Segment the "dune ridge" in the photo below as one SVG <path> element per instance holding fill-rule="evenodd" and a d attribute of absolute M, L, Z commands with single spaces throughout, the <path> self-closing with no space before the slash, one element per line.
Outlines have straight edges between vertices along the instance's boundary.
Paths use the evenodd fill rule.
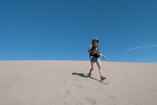
<path fill-rule="evenodd" d="M 0 105 L 157 105 L 156 96 L 157 98 L 157 81 L 156 83 L 157 78 L 156 73 L 157 75 L 157 63 L 136 63 L 114 62 L 102 62 L 103 75 L 107 77 L 107 79 L 100 83 L 100 78 L 97 66 L 95 64 L 95 69 L 92 74 L 92 78 L 87 78 L 86 76 L 90 68 L 90 61 L 0 61 Z"/>

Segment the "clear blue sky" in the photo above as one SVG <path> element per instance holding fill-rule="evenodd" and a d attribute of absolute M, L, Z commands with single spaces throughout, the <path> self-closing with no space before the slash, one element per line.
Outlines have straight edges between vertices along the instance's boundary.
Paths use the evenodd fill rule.
<path fill-rule="evenodd" d="M 0 60 L 83 60 L 88 61 L 89 59 L 88 48 L 91 43 L 91 39 L 98 38 L 100 41 L 99 46 L 100 52 L 106 56 L 107 60 L 105 61 L 128 62 L 157 62 L 157 0 L 0 0 Z M 101 58 L 102 62 L 104 60 Z"/>

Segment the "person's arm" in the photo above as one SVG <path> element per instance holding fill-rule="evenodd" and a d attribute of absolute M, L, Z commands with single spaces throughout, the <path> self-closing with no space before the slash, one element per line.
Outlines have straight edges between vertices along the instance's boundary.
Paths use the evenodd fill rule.
<path fill-rule="evenodd" d="M 107 58 L 103 55 L 101 53 L 100 56 L 101 56 L 105 59 Z"/>

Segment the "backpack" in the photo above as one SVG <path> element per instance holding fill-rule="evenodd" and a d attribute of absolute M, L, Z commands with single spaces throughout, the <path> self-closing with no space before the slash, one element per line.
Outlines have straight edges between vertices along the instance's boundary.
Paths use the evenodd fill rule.
<path fill-rule="evenodd" d="M 94 54 L 90 53 L 90 57 L 93 56 L 95 58 L 99 58 L 100 56 L 99 47 L 97 45 L 93 45 L 92 43 L 92 47 L 91 51 L 96 48 L 98 48 L 98 51 L 95 53 Z"/>

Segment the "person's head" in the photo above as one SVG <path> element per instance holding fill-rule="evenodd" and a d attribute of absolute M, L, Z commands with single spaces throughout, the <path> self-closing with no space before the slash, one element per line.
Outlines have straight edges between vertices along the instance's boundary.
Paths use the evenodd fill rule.
<path fill-rule="evenodd" d="M 92 43 L 96 45 L 99 43 L 99 40 L 96 38 L 92 40 Z"/>

